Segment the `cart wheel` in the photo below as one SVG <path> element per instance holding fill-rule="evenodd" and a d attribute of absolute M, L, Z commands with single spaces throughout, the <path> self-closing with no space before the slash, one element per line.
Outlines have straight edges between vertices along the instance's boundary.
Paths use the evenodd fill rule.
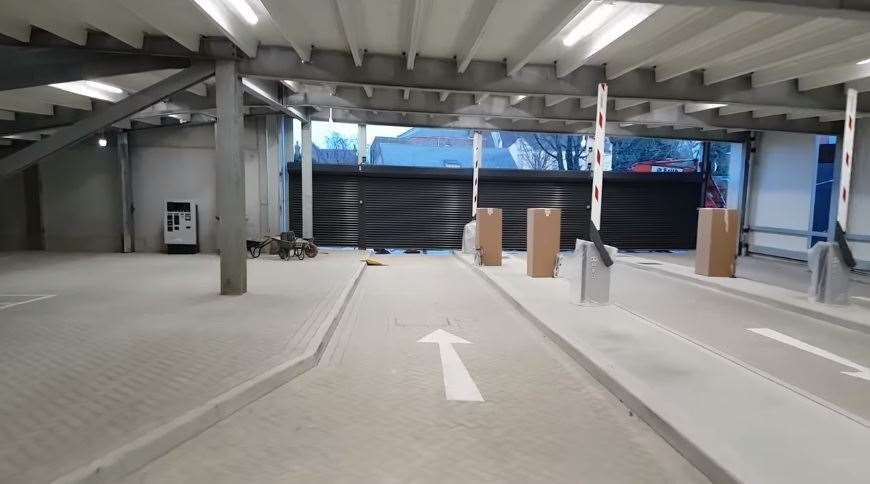
<path fill-rule="evenodd" d="M 261 255 L 262 251 L 262 246 L 259 246 L 254 249 L 254 253 L 252 254 L 254 258 L 258 258 Z"/>
<path fill-rule="evenodd" d="M 307 257 L 312 258 L 316 257 L 318 253 L 318 248 L 315 244 L 311 243 L 308 243 L 304 249 L 305 254 Z"/>
<path fill-rule="evenodd" d="M 248 247 L 248 252 L 251 257 L 252 258 L 256 258 L 256 256 L 254 253 L 254 247 Z"/>
<path fill-rule="evenodd" d="M 279 257 L 283 260 L 289 260 L 290 256 L 290 254 L 289 249 L 285 248 L 279 248 Z"/>
<path fill-rule="evenodd" d="M 294 254 L 299 260 L 303 260 L 305 256 L 304 252 L 302 247 L 296 247 L 298 248 L 294 248 Z"/>

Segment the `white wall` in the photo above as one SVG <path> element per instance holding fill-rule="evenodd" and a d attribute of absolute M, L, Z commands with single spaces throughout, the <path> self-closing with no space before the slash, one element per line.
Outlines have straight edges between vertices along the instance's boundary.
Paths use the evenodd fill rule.
<path fill-rule="evenodd" d="M 86 140 L 54 154 L 40 162 L 40 175 L 42 195 L 41 202 L 46 251 L 89 251 L 106 252 L 119 251 L 121 247 L 121 219 L 119 169 L 115 147 L 99 148 L 93 138 Z"/>
<path fill-rule="evenodd" d="M 129 136 L 132 170 L 135 234 L 135 247 L 137 252 L 160 252 L 164 250 L 162 226 L 164 201 L 168 199 L 192 199 L 197 201 L 199 208 L 199 231 L 201 252 L 212 252 L 216 250 L 214 125 L 187 126 L 181 125 L 132 131 Z M 246 118 L 244 134 L 242 144 L 246 170 L 246 209 L 248 238 L 260 238 L 259 195 L 259 159 L 255 118 Z"/>
<path fill-rule="evenodd" d="M 25 193 L 23 177 L 20 173 L 9 177 L 0 179 L 0 251 L 13 250 L 23 250 L 27 248 Z"/>
<path fill-rule="evenodd" d="M 854 162 L 851 181 L 851 199 L 849 209 L 849 218 L 847 228 L 847 235 L 870 237 L 870 120 L 865 118 L 857 120 L 854 153 Z M 856 259 L 863 262 L 858 264 L 866 269 L 870 269 L 870 242 L 850 241 L 850 246 Z M 835 162 L 840 163 L 839 159 Z"/>
<path fill-rule="evenodd" d="M 812 213 L 812 203 L 818 159 L 818 149 L 815 135 L 772 132 L 765 132 L 761 136 L 751 175 L 751 186 L 749 196 L 749 216 L 750 226 L 805 231 L 809 230 Z M 804 236 L 751 232 L 748 237 L 751 251 L 767 253 L 805 259 L 809 240 Z"/>

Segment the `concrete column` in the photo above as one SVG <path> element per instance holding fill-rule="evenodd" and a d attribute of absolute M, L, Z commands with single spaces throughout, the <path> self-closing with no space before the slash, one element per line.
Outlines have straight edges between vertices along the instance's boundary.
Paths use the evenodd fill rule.
<path fill-rule="evenodd" d="M 128 134 L 126 131 L 119 131 L 116 136 L 116 144 L 119 168 L 121 199 L 122 243 L 122 253 L 130 253 L 135 251 L 134 242 L 135 238 L 134 225 L 134 216 L 132 174 L 131 162 L 129 149 Z"/>
<path fill-rule="evenodd" d="M 289 231 L 289 215 L 290 211 L 289 198 L 289 182 L 288 163 L 292 161 L 294 149 L 293 120 L 290 116 L 281 116 L 279 123 L 279 156 L 280 190 L 279 219 L 279 231 L 284 232 Z"/>
<path fill-rule="evenodd" d="M 271 115 L 265 117 L 264 139 L 265 143 L 268 204 L 266 229 L 268 234 L 277 235 L 281 232 L 280 223 L 282 196 L 282 175 L 279 136 L 280 115 Z"/>
<path fill-rule="evenodd" d="M 358 167 L 367 163 L 367 141 L 366 124 L 358 124 L 358 134 L 357 138 L 358 156 Z"/>
<path fill-rule="evenodd" d="M 216 153 L 216 210 L 218 218 L 217 231 L 217 245 L 220 252 L 220 277 L 221 295 L 237 295 L 245 293 L 247 288 L 247 277 L 245 201 L 245 169 L 242 155 L 241 142 L 243 131 L 243 121 L 241 109 L 242 87 L 235 61 L 229 60 L 217 60 L 215 73 L 217 114 L 215 139 Z"/>
<path fill-rule="evenodd" d="M 313 174 L 312 141 L 311 124 L 310 123 L 302 123 L 302 164 L 301 169 L 302 211 L 303 232 L 302 237 L 306 239 L 313 239 Z"/>

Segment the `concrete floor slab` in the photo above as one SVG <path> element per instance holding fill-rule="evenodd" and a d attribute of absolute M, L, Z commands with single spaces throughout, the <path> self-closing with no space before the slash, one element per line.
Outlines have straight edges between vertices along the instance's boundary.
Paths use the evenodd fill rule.
<path fill-rule="evenodd" d="M 377 256 L 389 266 L 368 268 L 319 366 L 268 395 L 130 476 L 125 482 L 131 483 L 414 482 L 588 482 L 592 483 L 707 482 L 703 476 L 653 432 L 618 403 L 614 397 L 523 318 L 500 295 L 452 257 L 418 256 Z M 417 341 L 439 329 L 471 343 L 454 345 L 456 354 L 485 401 L 447 401 L 437 344 Z"/>
<path fill-rule="evenodd" d="M 299 354 L 305 349 L 337 297 L 360 265 L 358 251 L 323 253 L 313 260 L 283 262 L 267 256 L 249 262 L 249 293 L 239 297 L 218 296 L 218 257 L 210 255 L 113 254 L 98 255 L 34 252 L 3 254 L 0 258 L 0 294 L 50 294 L 54 297 L 0 309 L 0 443 L 0 483 L 48 482 L 99 457 L 249 379 Z"/>
<path fill-rule="evenodd" d="M 579 361 L 633 408 L 664 437 L 717 482 L 813 483 L 820 482 L 861 483 L 870 481 L 870 429 L 851 419 L 750 370 L 731 359 L 618 306 L 580 307 L 568 303 L 568 282 L 563 279 L 531 279 L 525 275 L 525 263 L 521 258 L 508 257 L 502 267 L 486 267 L 476 269 L 530 314 Z M 677 295 L 658 300 L 658 304 L 669 309 Z M 703 314 L 703 306 L 696 304 L 687 311 L 697 317 Z"/>
<path fill-rule="evenodd" d="M 862 304 L 836 305 L 822 304 L 809 300 L 806 291 L 798 291 L 745 278 L 709 277 L 695 274 L 693 266 L 643 258 L 630 255 L 620 255 L 618 261 L 637 268 L 692 282 L 696 284 L 737 295 L 796 313 L 800 315 L 808 316 L 847 328 L 870 334 L 870 308 Z"/>

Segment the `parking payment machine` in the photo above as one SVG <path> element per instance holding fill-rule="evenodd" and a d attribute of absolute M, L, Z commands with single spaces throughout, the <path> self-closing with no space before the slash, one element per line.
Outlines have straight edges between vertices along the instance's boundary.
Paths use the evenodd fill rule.
<path fill-rule="evenodd" d="M 190 254 L 199 252 L 198 241 L 198 208 L 195 202 L 191 200 L 173 200 L 165 202 L 164 227 L 164 240 L 169 254 Z"/>

